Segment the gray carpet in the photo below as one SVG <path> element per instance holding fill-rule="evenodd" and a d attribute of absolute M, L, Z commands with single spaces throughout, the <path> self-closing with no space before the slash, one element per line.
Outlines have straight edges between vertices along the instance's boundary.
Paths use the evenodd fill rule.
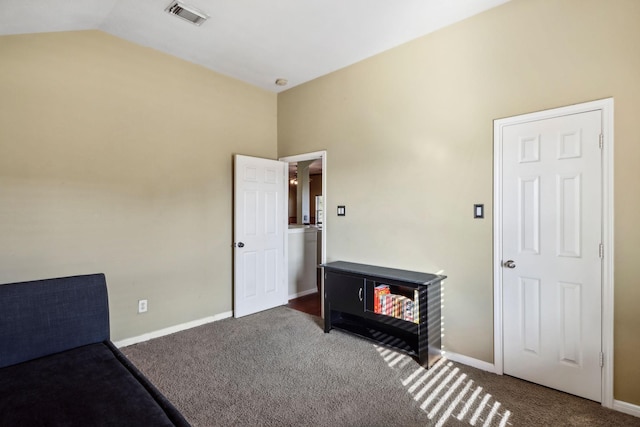
<path fill-rule="evenodd" d="M 284 307 L 280 307 L 240 319 L 227 319 L 121 349 L 133 362 L 176 406 L 195 427 L 224 426 L 499 426 L 640 426 L 640 419 L 604 408 L 596 403 L 505 376 L 499 376 L 444 360 L 427 372 L 412 358 L 339 331 L 323 332 L 321 319 Z"/>

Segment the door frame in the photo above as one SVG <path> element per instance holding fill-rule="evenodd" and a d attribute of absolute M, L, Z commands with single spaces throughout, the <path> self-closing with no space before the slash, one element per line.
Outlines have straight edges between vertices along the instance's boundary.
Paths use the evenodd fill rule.
<path fill-rule="evenodd" d="M 322 264 L 326 263 L 327 243 L 327 174 L 327 151 L 324 150 L 285 157 L 280 157 L 278 160 L 288 163 L 296 163 L 303 161 L 315 160 L 321 157 L 322 165 L 322 190 L 324 201 L 324 208 L 321 238 L 321 262 Z M 288 270 L 288 239 L 285 239 L 285 261 L 286 273 Z M 321 312 L 323 318 L 324 316 L 324 298 L 321 298 Z M 321 284 L 321 296 L 324 292 L 324 278 L 322 275 Z M 285 212 L 285 215 L 288 219 L 288 212 Z M 287 287 L 288 285 L 288 273 L 287 274 Z"/>
<path fill-rule="evenodd" d="M 613 408 L 613 364 L 614 292 L 614 181 L 614 104 L 613 97 L 599 100 L 494 120 L 494 171 L 493 175 L 494 189 L 493 218 L 493 268 L 494 316 L 494 368 L 496 373 L 502 375 L 504 366 L 503 353 L 503 302 L 502 293 L 503 289 L 502 276 L 502 213 L 503 205 L 502 182 L 502 149 L 503 145 L 502 134 L 505 126 L 598 110 L 602 110 L 602 132 L 603 136 L 602 159 L 602 240 L 604 251 L 602 274 L 602 351 L 604 356 L 602 372 L 602 406 Z"/>

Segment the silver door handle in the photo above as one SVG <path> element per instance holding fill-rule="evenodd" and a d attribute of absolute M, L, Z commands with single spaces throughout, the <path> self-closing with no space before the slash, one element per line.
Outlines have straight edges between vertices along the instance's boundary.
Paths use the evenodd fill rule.
<path fill-rule="evenodd" d="M 503 263 L 503 267 L 507 268 L 514 269 L 516 266 L 515 262 L 512 260 L 508 260 L 504 262 Z"/>
<path fill-rule="evenodd" d="M 364 288 L 359 288 L 359 300 L 362 301 L 363 301 L 362 293 L 363 289 Z"/>

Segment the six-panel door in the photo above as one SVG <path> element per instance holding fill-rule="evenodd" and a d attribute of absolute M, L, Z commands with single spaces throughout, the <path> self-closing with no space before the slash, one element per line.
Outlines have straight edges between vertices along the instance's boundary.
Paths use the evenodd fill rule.
<path fill-rule="evenodd" d="M 503 270 L 503 327 L 504 373 L 597 401 L 601 401 L 601 279 L 602 261 L 599 255 L 602 232 L 602 210 L 601 152 L 599 145 L 601 130 L 601 110 L 510 125 L 503 129 Z"/>

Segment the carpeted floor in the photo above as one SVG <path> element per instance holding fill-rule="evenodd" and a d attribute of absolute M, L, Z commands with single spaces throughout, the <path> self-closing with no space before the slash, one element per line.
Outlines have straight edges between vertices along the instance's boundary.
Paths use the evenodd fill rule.
<path fill-rule="evenodd" d="M 509 377 L 496 375 L 442 359 L 433 369 L 425 370 L 412 358 L 340 331 L 323 332 L 321 319 L 283 306 L 240 319 L 228 319 L 121 349 L 175 405 L 195 427 L 234 426 L 469 426 L 640 426 L 640 419 L 604 408 L 599 404 Z"/>

